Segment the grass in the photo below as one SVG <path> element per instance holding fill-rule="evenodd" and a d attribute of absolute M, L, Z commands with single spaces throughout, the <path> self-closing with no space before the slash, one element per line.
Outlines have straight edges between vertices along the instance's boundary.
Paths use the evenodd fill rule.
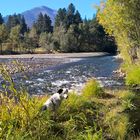
<path fill-rule="evenodd" d="M 40 47 L 41 48 L 36 48 L 33 53 L 38 54 L 53 53 L 55 52 L 52 50 L 47 50 L 46 48 Z"/>
<path fill-rule="evenodd" d="M 131 86 L 129 87 L 139 86 L 140 84 L 140 67 L 138 66 L 133 66 L 131 67 L 130 67 L 127 73 L 126 80 L 126 85 Z"/>
<path fill-rule="evenodd" d="M 94 79 L 92 79 L 88 81 L 83 89 L 83 96 L 86 96 L 88 98 L 93 97 L 91 96 L 100 97 L 104 95 L 104 91 L 103 90 L 100 86 L 98 82 Z"/>
<path fill-rule="evenodd" d="M 1 72 L 7 85 L 3 85 L 5 91 L 1 92 L 0 97 L 0 108 L 1 112 L 0 119 L 0 139 L 13 140 L 48 140 L 103 140 L 105 139 L 124 140 L 131 137 L 135 133 L 131 133 L 134 129 L 133 125 L 135 121 L 133 115 L 136 109 L 139 115 L 139 105 L 134 103 L 134 99 L 136 99 L 136 95 L 132 92 L 128 91 L 105 91 L 99 86 L 98 82 L 93 79 L 89 80 L 86 84 L 82 91 L 83 91 L 83 95 L 78 95 L 75 93 L 71 93 L 68 99 L 63 101 L 60 107 L 56 112 L 52 112 L 48 111 L 42 112 L 40 110 L 41 106 L 48 97 L 49 96 L 37 97 L 30 97 L 27 92 L 23 89 L 17 90 L 14 85 L 13 81 L 7 70 L 3 68 Z M 138 97 L 137 100 L 138 103 Z"/>
<path fill-rule="evenodd" d="M 0 118 L 1 126 L 1 134 L 1 139 L 55 139 L 83 139 L 91 137 L 91 138 L 102 139 L 102 131 L 98 124 L 94 121 L 99 117 L 98 114 L 98 108 L 99 108 L 98 104 L 91 100 L 86 100 L 88 99 L 83 96 L 79 96 L 73 93 L 71 93 L 69 98 L 68 100 L 63 102 L 61 106 L 57 112 L 50 112 L 48 111 L 44 112 L 40 112 L 40 110 L 41 106 L 46 99 L 48 97 L 39 98 L 38 100 L 38 97 L 34 97 L 30 98 L 25 92 L 19 91 L 15 91 L 15 89 L 13 85 L 11 89 L 11 92 L 15 95 L 10 98 L 8 96 L 1 94 L 1 104 L 0 109 L 2 112 L 2 114 Z M 19 100 L 16 103 L 15 97 Z"/>
<path fill-rule="evenodd" d="M 34 52 L 34 53 L 41 54 L 46 53 L 46 49 L 44 48 L 36 48 Z"/>

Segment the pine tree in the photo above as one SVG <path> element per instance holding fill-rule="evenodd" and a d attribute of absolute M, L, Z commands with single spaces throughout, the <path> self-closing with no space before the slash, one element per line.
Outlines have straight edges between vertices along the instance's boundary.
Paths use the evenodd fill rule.
<path fill-rule="evenodd" d="M 74 15 L 75 13 L 75 7 L 72 3 L 68 6 L 67 13 L 69 15 Z"/>
<path fill-rule="evenodd" d="M 87 23 L 88 21 L 86 15 L 83 21 L 83 23 Z"/>
<path fill-rule="evenodd" d="M 0 50 L 2 55 L 2 43 L 3 43 L 7 40 L 8 36 L 8 34 L 6 26 L 3 24 L 1 25 L 0 26 L 0 47 L 1 49 Z"/>
<path fill-rule="evenodd" d="M 74 23 L 78 25 L 78 24 L 83 22 L 80 14 L 78 10 L 77 10 L 75 14 L 75 16 Z"/>
<path fill-rule="evenodd" d="M 12 17 L 13 16 L 9 15 L 6 25 L 8 30 L 10 31 L 11 27 L 11 23 Z"/>
<path fill-rule="evenodd" d="M 42 13 L 40 13 L 37 20 L 35 24 L 36 29 L 38 34 L 41 34 L 43 32 L 49 32 L 47 33 L 52 32 L 51 20 L 50 17 L 45 14 L 44 17 Z"/>
<path fill-rule="evenodd" d="M 23 33 L 27 32 L 28 28 L 27 30 L 27 24 L 26 24 L 24 16 L 22 16 L 20 20 L 21 32 L 21 34 L 25 34 Z"/>
<path fill-rule="evenodd" d="M 52 22 L 49 16 L 45 14 L 43 18 L 43 23 L 42 32 L 48 32 L 46 33 L 52 32 L 52 28 L 51 24 Z"/>
<path fill-rule="evenodd" d="M 61 25 L 66 26 L 66 17 L 67 13 L 65 8 L 62 9 L 60 8 L 57 13 L 55 20 L 55 27 L 59 27 Z"/>
<path fill-rule="evenodd" d="M 3 18 L 0 12 L 0 24 L 3 24 L 4 22 Z"/>
<path fill-rule="evenodd" d="M 75 7 L 72 3 L 68 6 L 67 13 L 67 19 L 66 17 L 67 23 L 67 27 L 68 29 L 70 25 L 75 23 Z"/>
<path fill-rule="evenodd" d="M 20 24 L 21 17 L 20 13 L 19 15 L 13 14 L 15 15 L 10 15 L 8 18 L 8 20 L 6 24 L 9 31 L 12 30 L 10 29 Z"/>
<path fill-rule="evenodd" d="M 43 22 L 43 14 L 41 12 L 38 16 L 38 18 L 35 24 L 36 29 L 38 34 L 40 34 L 42 32 Z"/>

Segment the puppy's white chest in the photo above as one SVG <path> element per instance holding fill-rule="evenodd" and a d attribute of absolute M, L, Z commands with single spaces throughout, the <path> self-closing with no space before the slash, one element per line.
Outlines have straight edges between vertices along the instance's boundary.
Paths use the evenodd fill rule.
<path fill-rule="evenodd" d="M 50 106 L 54 105 L 57 104 L 55 105 L 59 104 L 60 100 L 61 101 L 60 95 L 57 93 L 53 95 L 52 95 L 50 99 L 48 99 L 45 103 L 45 105 Z"/>

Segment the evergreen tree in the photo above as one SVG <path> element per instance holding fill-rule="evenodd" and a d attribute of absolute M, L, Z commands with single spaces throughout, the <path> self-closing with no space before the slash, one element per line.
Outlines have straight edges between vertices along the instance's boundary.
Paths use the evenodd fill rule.
<path fill-rule="evenodd" d="M 14 15 L 10 15 L 8 18 L 8 20 L 6 24 L 9 31 L 10 33 L 11 28 L 16 27 L 14 26 L 20 25 L 20 30 L 21 28 L 20 32 L 23 36 L 26 31 L 27 33 L 27 24 L 26 24 L 24 16 L 23 16 L 20 14 L 16 15 L 15 13 Z"/>
<path fill-rule="evenodd" d="M 52 32 L 52 29 L 50 17 L 45 14 L 44 17 L 42 13 L 40 13 L 37 20 L 35 24 L 36 29 L 38 34 L 41 34 L 43 32 Z"/>
<path fill-rule="evenodd" d="M 13 16 L 9 15 L 6 25 L 8 30 L 10 31 L 11 27 L 11 23 L 12 17 Z"/>
<path fill-rule="evenodd" d="M 12 30 L 10 29 L 20 24 L 21 17 L 20 16 L 22 15 L 18 14 L 20 15 L 13 14 L 15 15 L 10 15 L 8 18 L 8 20 L 6 24 L 9 31 Z"/>
<path fill-rule="evenodd" d="M 75 13 L 75 7 L 72 3 L 70 4 L 69 5 L 67 10 L 67 14 L 70 15 L 74 15 Z"/>
<path fill-rule="evenodd" d="M 87 23 L 88 21 L 86 15 L 83 21 L 83 23 Z"/>
<path fill-rule="evenodd" d="M 0 12 L 0 24 L 3 24 L 4 22 L 3 18 Z"/>
<path fill-rule="evenodd" d="M 38 16 L 38 18 L 35 24 L 36 29 L 38 34 L 40 34 L 42 32 L 43 22 L 43 14 L 41 12 Z"/>
<path fill-rule="evenodd" d="M 1 25 L 0 26 L 0 47 L 1 49 L 0 50 L 2 55 L 2 43 L 3 43 L 7 40 L 8 36 L 8 34 L 6 26 L 3 24 Z"/>
<path fill-rule="evenodd" d="M 46 33 L 52 32 L 52 28 L 51 24 L 52 24 L 50 17 L 45 14 L 43 18 L 43 30 L 42 28 L 43 31 L 41 32 L 48 32 Z"/>
<path fill-rule="evenodd" d="M 27 24 L 26 24 L 24 16 L 21 16 L 20 23 L 21 30 L 21 34 L 25 34 L 23 33 L 27 32 L 28 28 L 27 30 Z"/>
<path fill-rule="evenodd" d="M 77 10 L 75 14 L 75 16 L 74 23 L 78 25 L 78 24 L 83 22 L 80 14 L 78 10 Z"/>
<path fill-rule="evenodd" d="M 57 27 L 61 25 L 63 25 L 65 28 L 66 24 L 66 17 L 67 13 L 65 8 L 62 9 L 60 8 L 57 13 L 55 20 L 55 27 Z"/>
<path fill-rule="evenodd" d="M 55 27 L 57 27 L 61 25 L 67 28 L 67 29 L 71 26 L 69 25 L 75 24 L 79 25 L 78 24 L 83 22 L 80 14 L 78 10 L 75 12 L 75 6 L 71 3 L 68 7 L 67 11 L 65 8 L 61 9 L 61 8 L 59 9 L 55 20 Z"/>
<path fill-rule="evenodd" d="M 72 3 L 68 6 L 67 13 L 67 19 L 66 17 L 67 23 L 67 27 L 68 29 L 70 25 L 75 23 L 75 7 Z"/>

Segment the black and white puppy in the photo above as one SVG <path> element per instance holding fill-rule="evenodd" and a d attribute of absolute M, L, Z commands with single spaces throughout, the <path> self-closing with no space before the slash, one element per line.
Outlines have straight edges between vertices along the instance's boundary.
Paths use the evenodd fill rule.
<path fill-rule="evenodd" d="M 56 111 L 60 105 L 63 99 L 67 99 L 68 97 L 68 89 L 60 89 L 56 92 L 58 93 L 53 94 L 44 104 L 45 105 L 43 105 L 41 110 L 43 111 L 48 109 L 54 111 Z"/>

